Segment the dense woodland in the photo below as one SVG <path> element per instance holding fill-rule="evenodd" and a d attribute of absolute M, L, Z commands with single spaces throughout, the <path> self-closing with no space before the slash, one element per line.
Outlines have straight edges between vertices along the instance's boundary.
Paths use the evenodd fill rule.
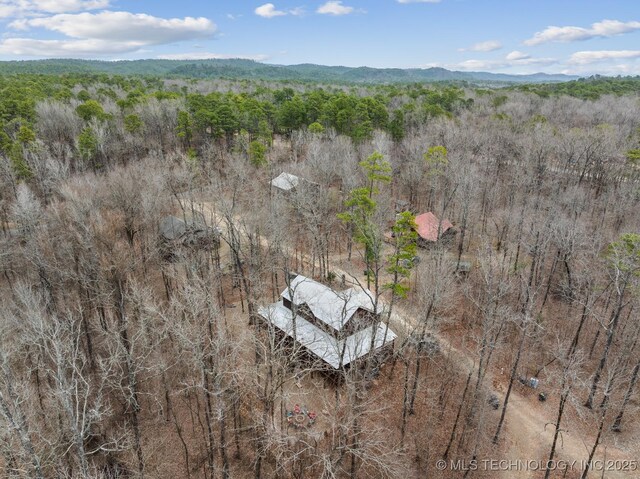
<path fill-rule="evenodd" d="M 436 460 L 538 459 L 543 466 L 529 477 L 600 477 L 596 468 L 557 468 L 554 461 L 620 460 L 605 477 L 635 477 L 632 461 L 640 457 L 639 431 L 640 309 L 640 104 L 636 79 L 597 80 L 597 95 L 573 94 L 592 87 L 579 82 L 521 90 L 422 85 L 336 86 L 258 81 L 168 79 L 68 73 L 60 76 L 18 75 L 0 77 L 0 466 L 3 477 L 27 478 L 432 477 L 516 477 L 487 470 L 437 470 Z M 257 307 L 274 301 L 294 271 L 339 288 L 347 284 L 368 287 L 385 307 L 384 320 L 399 334 L 392 356 L 326 375 L 256 319 Z M 416 250 L 412 215 L 428 211 L 452 222 L 457 233 L 447 241 Z M 169 214 L 207 227 L 208 240 L 171 243 L 160 239 L 159 224 Z M 296 402 L 318 410 L 318 423 L 305 431 L 288 429 L 283 412 Z M 313 184 L 284 197 L 270 189 L 269 181 L 285 170 Z M 536 390 L 521 384 L 533 376 L 541 382 Z"/>

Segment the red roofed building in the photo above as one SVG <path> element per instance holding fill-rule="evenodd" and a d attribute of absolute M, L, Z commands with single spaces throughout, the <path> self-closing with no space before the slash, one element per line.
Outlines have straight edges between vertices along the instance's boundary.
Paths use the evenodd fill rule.
<path fill-rule="evenodd" d="M 415 221 L 417 228 L 417 232 L 421 240 L 428 243 L 435 242 L 448 232 L 452 231 L 453 224 L 447 220 L 440 221 L 432 212 L 428 212 L 416 216 Z"/>

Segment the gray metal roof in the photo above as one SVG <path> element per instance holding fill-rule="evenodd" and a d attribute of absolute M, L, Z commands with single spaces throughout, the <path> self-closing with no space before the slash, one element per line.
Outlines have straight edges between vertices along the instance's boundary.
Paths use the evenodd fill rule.
<path fill-rule="evenodd" d="M 221 233 L 217 227 L 206 226 L 206 222 L 197 217 L 191 218 L 187 218 L 187 222 L 175 216 L 166 216 L 159 222 L 159 233 L 165 240 L 170 242 L 181 241 L 186 245 L 192 245 L 202 241 L 212 240 L 217 241 Z"/>
<path fill-rule="evenodd" d="M 357 287 L 338 292 L 322 284 L 299 274 L 291 281 L 289 286 L 281 293 L 282 297 L 287 299 L 297 306 L 307 305 L 315 317 L 337 331 L 341 330 L 357 310 L 361 308 L 370 312 L 375 312 L 374 295 L 370 292 Z"/>
<path fill-rule="evenodd" d="M 271 185 L 283 191 L 290 191 L 298 186 L 300 178 L 292 174 L 284 172 L 277 177 L 271 180 Z"/>
<path fill-rule="evenodd" d="M 166 240 L 173 241 L 180 238 L 186 233 L 187 229 L 187 225 L 183 220 L 178 218 L 174 216 L 167 216 L 162 219 L 160 223 L 159 228 L 160 233 Z"/>
<path fill-rule="evenodd" d="M 281 301 L 259 309 L 259 314 L 265 319 L 289 337 L 295 338 L 297 342 L 333 368 L 338 369 L 369 353 L 371 346 L 372 334 L 374 334 L 374 324 L 344 339 L 339 340 L 325 332 L 302 317 L 297 315 L 294 323 L 294 314 Z M 374 345 L 374 350 L 392 342 L 398 336 L 384 324 L 380 323 L 375 330 Z"/>

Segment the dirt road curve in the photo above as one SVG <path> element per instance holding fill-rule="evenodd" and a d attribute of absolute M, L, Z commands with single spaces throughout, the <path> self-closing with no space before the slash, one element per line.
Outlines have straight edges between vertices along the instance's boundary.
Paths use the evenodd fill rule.
<path fill-rule="evenodd" d="M 556 411 L 555 407 L 538 408 L 536 403 L 532 404 L 530 399 L 524 397 L 516 391 L 512 390 L 506 416 L 507 440 L 507 448 L 509 452 L 504 459 L 519 465 L 517 466 L 498 465 L 495 477 L 514 478 L 540 478 L 544 475 L 538 468 L 543 465 L 548 456 L 553 438 Z M 581 461 L 586 461 L 595 436 L 583 437 L 577 430 L 573 430 L 565 421 L 563 425 L 563 433 L 556 450 L 556 461 L 573 464 L 573 476 L 570 471 L 566 477 L 575 477 L 581 469 Z M 441 349 L 449 351 L 451 355 L 459 359 L 456 363 L 465 377 L 474 366 L 474 360 L 470 354 L 457 348 L 443 335 L 432 331 L 431 334 L 440 341 Z M 415 320 L 401 308 L 395 307 L 391 319 L 392 324 L 398 325 L 407 331 L 415 327 Z M 633 459 L 628 453 L 609 447 L 605 457 L 603 451 L 599 449 L 593 461 L 624 459 L 628 460 Z M 611 479 L 640 477 L 640 470 L 636 474 L 625 471 L 618 471 L 614 468 L 601 475 L 603 471 L 593 471 L 589 477 L 605 477 Z M 485 382 L 491 385 L 492 379 L 489 372 Z M 517 473 L 510 467 L 521 467 Z"/>

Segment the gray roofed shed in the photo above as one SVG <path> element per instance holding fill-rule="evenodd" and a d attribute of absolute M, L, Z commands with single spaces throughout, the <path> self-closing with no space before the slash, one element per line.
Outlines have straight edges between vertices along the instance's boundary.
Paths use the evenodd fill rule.
<path fill-rule="evenodd" d="M 187 222 L 175 216 L 170 215 L 163 218 L 159 224 L 159 234 L 164 243 L 173 245 L 194 246 L 204 246 L 218 243 L 221 233 L 218 228 L 207 226 L 203 220 L 199 220 L 195 218 L 188 218 Z"/>
<path fill-rule="evenodd" d="M 271 181 L 271 186 L 276 188 L 282 191 L 287 192 L 291 191 L 297 187 L 300 182 L 300 178 L 292 174 L 284 172 L 278 176 Z"/>
<path fill-rule="evenodd" d="M 167 216 L 162 219 L 159 226 L 159 231 L 163 238 L 169 241 L 173 241 L 177 240 L 187 233 L 187 226 L 185 222 L 181 219 L 174 216 Z"/>

